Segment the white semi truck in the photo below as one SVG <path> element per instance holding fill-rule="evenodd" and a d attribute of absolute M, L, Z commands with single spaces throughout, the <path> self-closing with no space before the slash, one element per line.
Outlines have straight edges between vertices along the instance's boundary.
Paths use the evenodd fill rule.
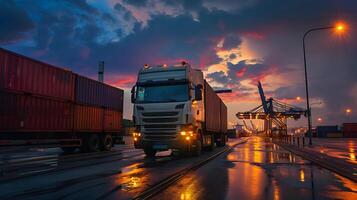
<path fill-rule="evenodd" d="M 180 64 L 172 66 L 165 65 L 153 67 L 146 65 L 139 72 L 136 85 L 132 89 L 131 94 L 131 98 L 133 105 L 133 119 L 136 129 L 133 135 L 135 148 L 144 149 L 145 154 L 149 157 L 154 157 L 157 151 L 172 149 L 178 150 L 186 155 L 200 155 L 203 148 L 212 149 L 216 146 L 225 146 L 227 138 L 227 107 L 205 80 L 202 71 L 196 69 L 192 69 L 185 61 Z"/>

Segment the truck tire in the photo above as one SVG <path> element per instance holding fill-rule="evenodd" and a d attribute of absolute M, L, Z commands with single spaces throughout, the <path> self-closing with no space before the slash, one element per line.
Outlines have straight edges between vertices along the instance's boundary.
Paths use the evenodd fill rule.
<path fill-rule="evenodd" d="M 113 145 L 113 140 L 112 135 L 108 134 L 103 135 L 100 139 L 100 150 L 103 151 L 110 151 Z"/>
<path fill-rule="evenodd" d="M 83 143 L 81 147 L 81 151 L 86 152 L 95 152 L 99 150 L 99 138 L 97 134 L 89 134 L 85 136 L 84 136 L 82 140 L 83 140 Z"/>
<path fill-rule="evenodd" d="M 66 154 L 70 154 L 74 153 L 74 151 L 78 148 L 76 147 L 61 147 L 61 148 L 65 155 Z"/>
<path fill-rule="evenodd" d="M 157 151 L 151 148 L 144 148 L 144 153 L 145 151 L 146 156 L 150 158 L 155 157 Z"/>

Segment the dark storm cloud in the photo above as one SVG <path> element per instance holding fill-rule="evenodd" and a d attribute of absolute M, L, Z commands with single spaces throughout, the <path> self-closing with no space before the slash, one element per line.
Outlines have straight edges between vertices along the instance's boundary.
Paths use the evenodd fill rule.
<path fill-rule="evenodd" d="M 357 19 L 357 2 L 350 0 L 342 1 L 310 0 L 294 1 L 277 0 L 273 1 L 254 0 L 242 1 L 229 0 L 219 1 L 160 1 L 153 0 L 119 1 L 109 6 L 105 2 L 77 1 L 6 1 L 0 1 L 0 25 L 7 28 L 0 28 L 0 44 L 12 44 L 4 46 L 16 51 L 52 63 L 69 67 L 75 71 L 91 76 L 95 74 L 97 61 L 105 60 L 107 73 L 113 75 L 126 75 L 132 82 L 138 69 L 145 63 L 155 64 L 183 59 L 187 59 L 196 67 L 204 68 L 212 64 L 224 62 L 216 56 L 217 50 L 227 50 L 239 48 L 244 37 L 259 39 L 260 49 L 250 49 L 264 52 L 264 57 L 258 62 L 243 60 L 236 64 L 228 62 L 224 63 L 228 68 L 227 73 L 217 72 L 209 74 L 208 78 L 240 92 L 233 95 L 252 92 L 252 88 L 241 85 L 239 80 L 249 80 L 252 84 L 269 74 L 288 73 L 293 72 L 300 76 L 302 62 L 301 37 L 304 31 L 311 27 L 329 24 L 337 19 Z M 340 111 L 345 105 L 356 106 L 355 99 L 351 97 L 352 85 L 356 84 L 356 61 L 352 59 L 357 49 L 356 38 L 347 45 L 350 49 L 344 48 L 347 52 L 341 53 L 341 46 L 334 48 L 318 45 L 320 48 L 314 48 L 313 44 L 329 43 L 318 38 L 327 36 L 319 34 L 309 37 L 309 53 L 308 61 L 310 78 L 312 98 L 323 98 L 328 106 L 336 107 Z M 278 97 L 303 93 L 305 88 L 287 83 L 275 91 Z M 238 54 L 230 54 L 229 60 L 240 58 Z M 137 10 L 130 10 L 124 4 L 129 4 Z M 216 46 L 224 38 L 223 48 Z M 343 97 L 344 101 L 331 97 L 337 95 Z M 300 78 L 291 76 L 286 78 L 292 80 Z M 336 95 L 330 95 L 332 90 L 336 91 Z M 123 81 L 113 80 L 120 85 Z M 320 58 L 337 58 L 329 60 Z M 130 85 L 131 81 L 124 84 Z"/>
<path fill-rule="evenodd" d="M 32 21 L 26 12 L 26 10 L 16 5 L 14 1 L 10 0 L 2 0 L 4 1 L 0 1 L 0 11 L 1 15 L 0 20 L 0 44 L 5 44 L 12 43 L 25 38 L 27 33 L 34 28 L 34 25 Z"/>
<path fill-rule="evenodd" d="M 236 34 L 230 34 L 226 36 L 224 41 L 223 48 L 225 49 L 229 49 L 236 48 L 240 45 L 242 41 L 240 35 Z"/>

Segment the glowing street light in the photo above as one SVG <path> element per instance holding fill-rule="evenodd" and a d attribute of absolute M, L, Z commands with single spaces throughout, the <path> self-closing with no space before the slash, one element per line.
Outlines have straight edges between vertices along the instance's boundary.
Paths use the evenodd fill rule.
<path fill-rule="evenodd" d="M 349 114 L 353 111 L 351 109 L 347 108 L 346 110 L 346 114 Z"/>
<path fill-rule="evenodd" d="M 320 122 L 322 122 L 322 118 L 320 116 L 317 120 Z"/>
<path fill-rule="evenodd" d="M 300 95 L 299 97 L 298 95 L 296 98 L 297 101 L 300 101 L 301 99 Z"/>
<path fill-rule="evenodd" d="M 312 145 L 312 133 L 311 129 L 312 129 L 311 110 L 309 100 L 308 84 L 307 71 L 306 56 L 305 43 L 305 39 L 308 34 L 314 31 L 318 31 L 322 30 L 333 29 L 338 33 L 342 33 L 345 29 L 346 26 L 342 23 L 341 22 L 333 26 L 325 27 L 313 28 L 306 31 L 303 36 L 303 48 L 304 66 L 305 83 L 306 95 L 307 112 L 308 122 L 308 131 L 309 141 L 309 145 Z"/>
<path fill-rule="evenodd" d="M 334 28 L 336 29 L 334 30 L 338 33 L 341 33 L 345 31 L 346 27 L 343 23 L 339 22 L 341 23 L 337 23 Z"/>

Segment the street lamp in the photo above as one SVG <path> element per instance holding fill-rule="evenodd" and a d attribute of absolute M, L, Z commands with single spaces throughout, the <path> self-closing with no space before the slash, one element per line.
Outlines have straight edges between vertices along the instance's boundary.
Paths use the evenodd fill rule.
<path fill-rule="evenodd" d="M 350 119 L 349 115 L 351 114 L 352 110 L 353 109 L 348 108 L 344 111 L 346 112 L 347 120 L 348 122 Z"/>
<path fill-rule="evenodd" d="M 304 66 L 305 83 L 306 95 L 307 112 L 308 122 L 308 131 L 309 141 L 309 145 L 312 145 L 312 135 L 311 131 L 312 127 L 311 116 L 311 111 L 309 101 L 308 82 L 307 74 L 306 59 L 305 40 L 306 36 L 310 33 L 314 31 L 318 31 L 322 30 L 333 29 L 338 33 L 342 33 L 345 29 L 345 25 L 343 23 L 339 23 L 334 26 L 323 27 L 315 28 L 310 29 L 304 33 L 303 38 L 303 48 Z"/>

